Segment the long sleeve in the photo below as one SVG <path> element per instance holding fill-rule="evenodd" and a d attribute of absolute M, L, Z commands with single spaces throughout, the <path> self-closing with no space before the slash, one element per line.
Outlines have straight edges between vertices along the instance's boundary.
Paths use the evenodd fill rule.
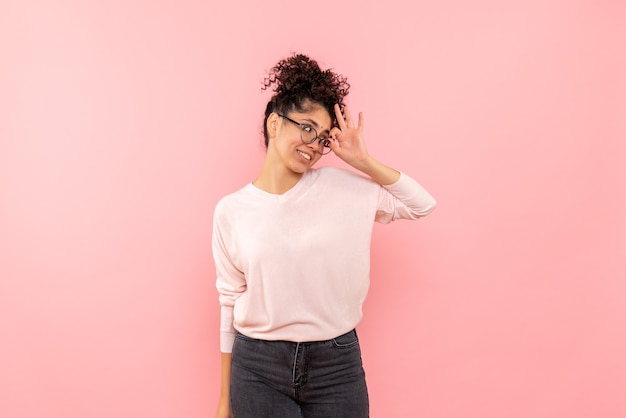
<path fill-rule="evenodd" d="M 227 250 L 227 244 L 222 229 L 229 226 L 221 224 L 220 209 L 219 204 L 215 211 L 213 229 L 212 247 L 216 270 L 217 277 L 216 282 L 216 286 L 219 293 L 219 300 L 221 308 L 220 319 L 220 351 L 226 353 L 231 353 L 235 335 L 235 330 L 233 325 L 234 319 L 234 305 L 236 300 L 246 289 L 246 281 L 243 273 L 234 265 L 230 256 Z"/>
<path fill-rule="evenodd" d="M 432 195 L 414 179 L 402 172 L 400 178 L 393 184 L 381 187 L 381 192 L 379 198 L 379 207 L 376 217 L 376 222 L 387 223 L 397 219 L 416 219 L 425 216 L 433 211 L 436 206 L 436 201 Z"/>

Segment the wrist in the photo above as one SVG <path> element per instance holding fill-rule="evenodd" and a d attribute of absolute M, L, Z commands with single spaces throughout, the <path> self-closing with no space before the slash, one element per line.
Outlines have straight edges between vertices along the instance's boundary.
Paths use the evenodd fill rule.
<path fill-rule="evenodd" d="M 376 182 L 384 186 L 392 184 L 398 181 L 400 177 L 400 172 L 368 156 L 362 163 L 361 168 L 356 167 L 365 174 L 366 174 Z"/>
<path fill-rule="evenodd" d="M 351 166 L 365 174 L 370 175 L 370 173 L 374 171 L 376 164 L 376 160 L 369 155 L 356 159 L 352 162 Z"/>

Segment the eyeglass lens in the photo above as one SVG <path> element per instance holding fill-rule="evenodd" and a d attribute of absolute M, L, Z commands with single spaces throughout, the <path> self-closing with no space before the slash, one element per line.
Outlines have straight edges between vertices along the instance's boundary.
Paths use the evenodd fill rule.
<path fill-rule="evenodd" d="M 313 127 L 307 126 L 302 126 L 301 137 L 302 141 L 306 144 L 310 144 L 317 140 L 318 142 L 318 153 L 325 155 L 331 151 L 329 147 L 328 148 L 329 140 L 326 138 L 322 138 L 318 137 L 317 131 Z"/>

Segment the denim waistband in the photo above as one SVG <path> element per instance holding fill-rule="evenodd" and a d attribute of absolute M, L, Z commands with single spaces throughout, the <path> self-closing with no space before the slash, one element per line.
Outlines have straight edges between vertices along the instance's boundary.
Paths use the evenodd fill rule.
<path fill-rule="evenodd" d="M 237 330 L 236 331 L 236 337 L 242 338 L 253 341 L 273 342 L 280 343 L 308 344 L 308 345 L 333 342 L 339 340 L 344 340 L 349 337 L 353 336 L 354 340 L 358 342 L 358 336 L 355 328 L 350 331 L 327 340 L 300 341 L 282 340 L 270 340 L 255 338 L 246 335 Z"/>

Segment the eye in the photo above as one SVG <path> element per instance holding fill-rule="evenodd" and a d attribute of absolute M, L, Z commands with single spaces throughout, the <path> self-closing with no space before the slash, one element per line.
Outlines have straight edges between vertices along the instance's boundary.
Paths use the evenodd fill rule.
<path fill-rule="evenodd" d="M 307 133 L 311 133 L 313 129 L 311 126 L 307 125 L 302 125 L 302 130 Z"/>

